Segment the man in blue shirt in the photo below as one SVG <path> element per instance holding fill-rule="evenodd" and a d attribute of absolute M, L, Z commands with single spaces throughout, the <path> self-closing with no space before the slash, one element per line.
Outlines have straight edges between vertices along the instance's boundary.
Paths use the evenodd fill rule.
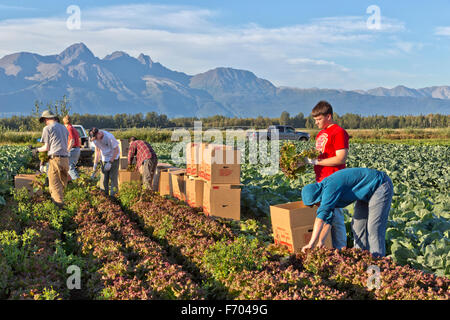
<path fill-rule="evenodd" d="M 313 248 L 316 241 L 318 246 L 322 246 L 330 229 L 335 208 L 343 208 L 356 201 L 352 224 L 352 230 L 354 238 L 354 247 L 370 251 L 374 256 L 381 257 L 385 255 L 385 236 L 387 221 L 393 194 L 393 187 L 391 179 L 383 172 L 366 168 L 348 168 L 336 172 L 318 183 L 306 185 L 302 191 L 302 199 L 304 204 L 309 206 L 318 205 L 317 214 L 310 243 L 302 248 L 303 253 L 306 249 Z"/>

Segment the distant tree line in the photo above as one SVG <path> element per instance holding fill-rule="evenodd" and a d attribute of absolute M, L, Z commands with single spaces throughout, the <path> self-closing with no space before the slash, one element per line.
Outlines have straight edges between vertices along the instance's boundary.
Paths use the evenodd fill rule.
<path fill-rule="evenodd" d="M 299 128 L 315 128 L 314 120 L 311 116 L 305 117 L 302 112 L 292 117 L 284 110 L 278 118 L 259 117 L 255 118 L 247 118 L 227 117 L 218 115 L 205 118 L 190 117 L 169 119 L 166 115 L 154 112 L 131 114 L 101 115 L 71 113 L 73 124 L 80 124 L 87 128 L 95 127 L 116 129 L 127 128 L 160 128 L 193 127 L 195 121 L 202 121 L 202 128 L 266 128 L 270 125 L 277 124 L 289 125 Z M 362 116 L 354 114 L 345 114 L 341 116 L 335 113 L 334 118 L 337 123 L 347 129 L 376 129 L 387 128 L 391 129 L 402 128 L 445 128 L 450 126 L 450 115 L 433 114 L 414 116 L 410 115 L 404 116 Z M 39 115 L 45 109 L 37 101 L 30 116 L 14 116 L 7 118 L 0 118 L 0 126 L 3 130 L 26 131 L 40 131 L 43 125 L 38 122 Z M 46 107 L 62 118 L 66 114 L 71 112 L 65 96 L 63 99 L 53 104 L 48 103 Z"/>

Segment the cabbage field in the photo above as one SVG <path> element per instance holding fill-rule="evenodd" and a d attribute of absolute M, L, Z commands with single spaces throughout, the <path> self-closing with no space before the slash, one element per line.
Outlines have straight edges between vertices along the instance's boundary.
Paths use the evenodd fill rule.
<path fill-rule="evenodd" d="M 181 201 L 146 192 L 134 185 L 125 186 L 114 199 L 100 193 L 88 174 L 82 173 L 81 178 L 67 187 L 65 197 L 66 207 L 61 210 L 52 203 L 45 187 L 43 195 L 30 197 L 27 192 L 8 192 L 13 183 L 10 177 L 31 161 L 31 151 L 22 147 L 0 147 L 0 166 L 2 170 L 1 195 L 10 202 L 0 207 L 0 299 L 307 299 L 449 299 L 450 269 L 450 206 L 448 193 L 449 146 L 421 146 L 358 144 L 350 144 L 348 167 L 369 167 L 386 171 L 393 180 L 395 192 L 387 230 L 388 257 L 376 259 L 366 252 L 352 248 L 336 251 L 323 248 L 291 255 L 283 248 L 273 244 L 269 215 L 269 205 L 300 200 L 302 185 L 314 182 L 314 174 L 311 167 L 296 181 L 287 180 L 281 172 L 274 175 L 267 175 L 260 165 L 242 163 L 241 181 L 243 185 L 241 204 L 243 218 L 240 222 L 209 218 L 197 209 L 192 209 Z M 154 147 L 160 162 L 171 162 L 172 143 L 154 143 Z M 368 266 L 378 266 L 380 270 L 380 284 L 378 288 L 368 288 Z M 79 285 L 68 286 L 68 277 L 74 267 L 82 271 Z M 348 206 L 346 220 L 348 231 L 353 208 Z M 310 148 L 311 144 L 298 142 L 298 150 Z M 349 231 L 349 246 L 352 239 Z"/>

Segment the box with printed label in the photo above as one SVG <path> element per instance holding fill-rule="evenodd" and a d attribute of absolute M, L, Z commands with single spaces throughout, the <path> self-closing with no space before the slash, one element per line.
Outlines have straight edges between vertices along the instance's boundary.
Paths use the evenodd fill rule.
<path fill-rule="evenodd" d="M 304 205 L 302 201 L 297 201 L 278 205 L 270 206 L 270 210 L 274 240 L 278 244 L 286 245 L 291 252 L 300 251 L 302 247 L 308 244 L 311 238 L 314 224 L 316 217 L 316 209 Z M 332 249 L 331 235 L 331 231 L 330 231 L 325 241 L 325 246 Z"/>
<path fill-rule="evenodd" d="M 191 142 L 186 145 L 186 173 L 187 175 L 195 177 L 199 175 L 200 168 L 201 164 L 201 156 L 200 158 L 201 146 L 203 144 L 199 143 Z"/>
<path fill-rule="evenodd" d="M 240 169 L 241 171 L 240 160 L 241 155 L 240 151 L 230 146 L 210 144 L 203 148 L 203 160 L 201 166 L 201 176 L 203 179 L 211 184 L 240 184 Z"/>
<path fill-rule="evenodd" d="M 214 184 L 204 183 L 203 194 L 203 212 L 209 216 L 214 216 L 237 220 L 240 220 L 240 205 L 241 189 L 242 185 L 220 184 Z"/>

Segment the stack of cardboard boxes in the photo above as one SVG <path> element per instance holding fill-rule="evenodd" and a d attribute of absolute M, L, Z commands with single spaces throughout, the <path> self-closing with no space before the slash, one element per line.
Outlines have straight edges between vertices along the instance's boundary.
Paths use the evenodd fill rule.
<path fill-rule="evenodd" d="M 204 143 L 190 143 L 187 145 L 186 182 L 186 196 L 188 204 L 193 207 L 201 207 L 206 215 L 215 216 L 233 219 L 240 220 L 240 197 L 241 193 L 240 174 L 240 151 L 230 146 Z"/>
<path fill-rule="evenodd" d="M 129 171 L 127 170 L 128 166 L 128 156 L 129 144 L 128 139 L 122 139 L 117 141 L 119 141 L 119 152 L 120 156 L 119 161 L 119 189 L 122 184 L 128 182 L 141 182 L 141 174 L 137 171 Z"/>

